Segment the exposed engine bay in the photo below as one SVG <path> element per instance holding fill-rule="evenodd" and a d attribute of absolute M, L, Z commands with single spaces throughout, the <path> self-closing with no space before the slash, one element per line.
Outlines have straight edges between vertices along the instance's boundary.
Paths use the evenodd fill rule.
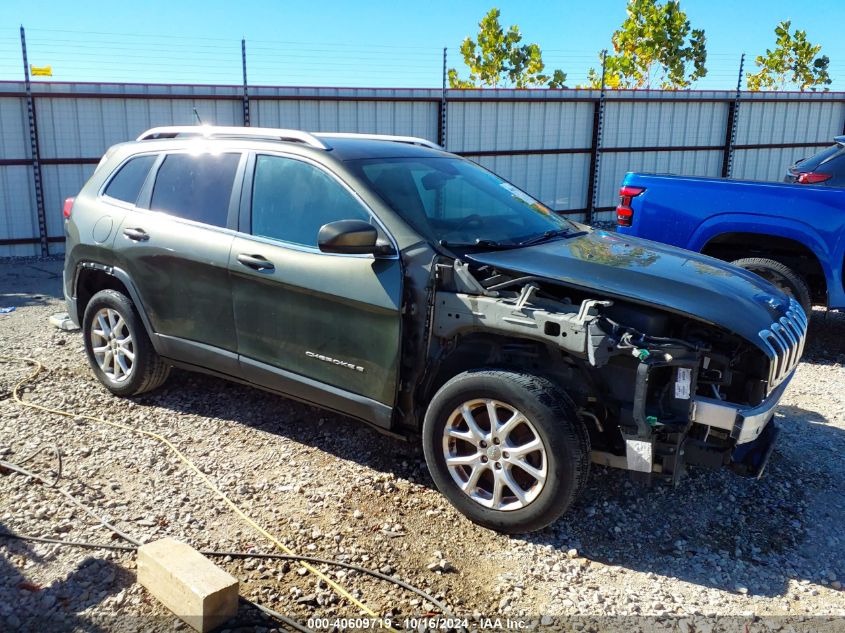
<path fill-rule="evenodd" d="M 574 401 L 579 415 L 590 434 L 593 462 L 631 470 L 642 480 L 662 479 L 676 483 L 689 464 L 717 468 L 727 465 L 741 474 L 759 476 L 764 468 L 777 431 L 769 419 L 784 387 L 769 384 L 770 359 L 758 346 L 719 327 L 664 308 L 603 296 L 594 290 L 570 286 L 554 280 L 513 274 L 486 266 L 471 267 L 459 260 L 436 265 L 429 351 L 440 366 L 469 355 L 472 366 L 499 365 L 529 368 L 555 380 Z"/>

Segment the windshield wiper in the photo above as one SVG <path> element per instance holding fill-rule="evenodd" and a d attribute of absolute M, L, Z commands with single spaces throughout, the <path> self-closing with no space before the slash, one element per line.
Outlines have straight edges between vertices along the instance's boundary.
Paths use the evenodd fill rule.
<path fill-rule="evenodd" d="M 559 229 L 557 230 L 550 230 L 541 234 L 525 240 L 518 243 L 517 246 L 528 246 L 544 242 L 557 237 L 567 237 L 573 235 L 572 231 L 568 229 Z"/>

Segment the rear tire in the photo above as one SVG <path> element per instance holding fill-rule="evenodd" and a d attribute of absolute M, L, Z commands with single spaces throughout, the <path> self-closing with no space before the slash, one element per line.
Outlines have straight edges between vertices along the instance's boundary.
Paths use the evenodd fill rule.
<path fill-rule="evenodd" d="M 86 306 L 83 318 L 83 333 L 86 352 L 90 366 L 98 380 L 115 395 L 126 397 L 138 395 L 156 389 L 164 383 L 171 369 L 156 353 L 143 324 L 130 299 L 116 290 L 104 290 L 95 294 Z"/>
<path fill-rule="evenodd" d="M 423 426 L 423 447 L 428 468 L 437 487 L 461 513 L 480 525 L 504 533 L 522 533 L 540 529 L 552 523 L 567 510 L 587 481 L 590 465 L 590 446 L 588 432 L 578 417 L 572 400 L 556 385 L 546 378 L 512 371 L 488 369 L 464 372 L 449 380 L 433 397 L 426 413 Z"/>
<path fill-rule="evenodd" d="M 809 321 L 812 308 L 811 293 L 807 284 L 800 274 L 784 264 L 775 260 L 764 258 L 743 258 L 732 262 L 732 264 L 754 273 L 762 277 L 796 300 L 802 307 Z"/>

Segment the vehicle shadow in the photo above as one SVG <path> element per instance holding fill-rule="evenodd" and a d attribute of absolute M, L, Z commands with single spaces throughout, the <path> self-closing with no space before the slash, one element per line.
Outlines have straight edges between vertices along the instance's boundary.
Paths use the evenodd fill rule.
<path fill-rule="evenodd" d="M 814 364 L 845 364 L 845 336 L 845 312 L 829 311 L 822 309 L 815 309 L 811 317 L 810 327 L 803 358 L 803 362 Z"/>
<path fill-rule="evenodd" d="M 845 445 L 845 431 L 827 425 L 827 420 L 819 414 L 794 407 L 781 407 L 775 416 L 782 435 L 762 480 L 743 478 L 726 471 L 692 470 L 676 489 L 662 484 L 649 487 L 634 484 L 624 471 L 594 467 L 589 485 L 577 503 L 558 523 L 541 532 L 523 537 L 527 541 L 557 548 L 572 547 L 588 559 L 723 590 L 771 597 L 785 594 L 790 580 L 815 583 L 845 576 L 845 538 L 840 534 L 845 516 L 845 470 L 840 462 Z"/>
<path fill-rule="evenodd" d="M 1 536 L 11 531 L 0 522 L 0 630 L 45 633 L 72 631 L 100 632 L 127 631 L 169 631 L 180 628 L 186 630 L 187 626 L 174 626 L 176 616 L 167 612 L 163 615 L 128 615 L 118 602 L 97 613 L 82 613 L 129 588 L 137 581 L 133 573 L 109 560 L 96 556 L 102 551 L 74 548 L 70 549 L 79 553 L 79 562 L 70 573 L 46 586 L 40 586 L 21 571 L 21 567 L 28 562 L 47 565 L 53 556 L 40 556 L 29 542 Z M 270 630 L 279 626 L 277 621 L 248 604 L 241 604 L 235 617 L 224 624 L 226 628 L 259 627 Z M 52 545 L 41 545 L 42 548 L 52 548 Z"/>
<path fill-rule="evenodd" d="M 676 489 L 663 484 L 647 487 L 633 483 L 626 472 L 594 466 L 586 491 L 562 519 L 543 531 L 518 538 L 565 552 L 572 548 L 588 559 L 729 591 L 747 590 L 750 595 L 775 596 L 785 594 L 789 580 L 819 582 L 831 573 L 840 579 L 845 577 L 845 536 L 839 536 L 845 520 L 845 472 L 840 457 L 845 451 L 845 431 L 828 425 L 823 415 L 795 407 L 781 407 L 775 417 L 783 433 L 763 479 L 746 479 L 727 471 L 692 470 Z M 353 420 L 257 390 L 205 376 L 175 372 L 163 393 L 146 395 L 138 401 L 201 416 L 216 417 L 251 426 L 375 470 L 419 482 L 433 489 L 418 445 L 385 437 Z M 168 394 L 180 394 L 177 401 Z"/>
<path fill-rule="evenodd" d="M 0 536 L 0 597 L 8 597 L 8 602 L 0 608 L 0 629 L 5 625 L 5 630 L 28 631 L 40 633 L 75 630 L 98 632 L 113 631 L 118 623 L 118 617 L 100 617 L 79 613 L 102 602 L 109 596 L 114 595 L 134 583 L 134 575 L 111 561 L 97 558 L 84 550 L 80 550 L 79 564 L 62 578 L 42 587 L 21 570 L 25 563 L 47 564 L 51 556 L 39 556 L 32 545 L 23 541 Z M 11 531 L 0 522 L 0 533 Z"/>

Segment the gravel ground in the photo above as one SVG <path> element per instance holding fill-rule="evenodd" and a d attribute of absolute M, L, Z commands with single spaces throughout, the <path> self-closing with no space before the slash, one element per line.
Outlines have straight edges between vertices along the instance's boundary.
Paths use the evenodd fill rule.
<path fill-rule="evenodd" d="M 87 369 L 80 333 L 55 330 L 46 319 L 61 310 L 59 259 L 0 261 L 0 306 L 16 306 L 16 312 L 0 315 L 0 354 L 34 357 L 51 370 L 26 388 L 27 400 L 105 417 L 167 436 L 252 517 L 299 553 L 356 563 L 404 579 L 444 600 L 475 629 L 490 625 L 562 630 L 680 631 L 845 630 L 845 494 L 845 388 L 845 315 L 815 311 L 808 353 L 776 415 L 783 432 L 764 479 L 745 480 L 726 472 L 693 471 L 678 488 L 635 486 L 622 471 L 594 467 L 586 492 L 564 518 L 543 532 L 511 539 L 476 526 L 459 515 L 433 488 L 419 447 L 379 435 L 354 421 L 254 389 L 195 374 L 175 371 L 162 390 L 130 401 L 108 395 Z M 256 534 L 157 442 L 109 427 L 21 409 L 8 396 L 10 388 L 27 372 L 26 366 L 4 363 L 0 364 L 0 459 L 17 462 L 48 442 L 60 445 L 64 462 L 62 484 L 124 531 L 145 542 L 170 535 L 200 549 L 272 552 L 272 545 Z M 0 630 L 176 630 L 183 625 L 134 582 L 134 554 L 0 539 Z M 215 561 L 241 580 L 241 595 L 305 622 L 311 617 L 356 617 L 358 612 L 294 562 L 220 558 Z M 48 486 L 8 473 L 0 476 L 0 530 L 68 540 L 122 544 Z M 373 609 L 396 620 L 432 612 L 432 605 L 397 587 L 352 572 L 324 568 Z M 227 627 L 232 630 L 271 630 L 278 625 L 246 606 Z M 54 463 L 45 452 L 26 466 L 49 477 Z"/>

